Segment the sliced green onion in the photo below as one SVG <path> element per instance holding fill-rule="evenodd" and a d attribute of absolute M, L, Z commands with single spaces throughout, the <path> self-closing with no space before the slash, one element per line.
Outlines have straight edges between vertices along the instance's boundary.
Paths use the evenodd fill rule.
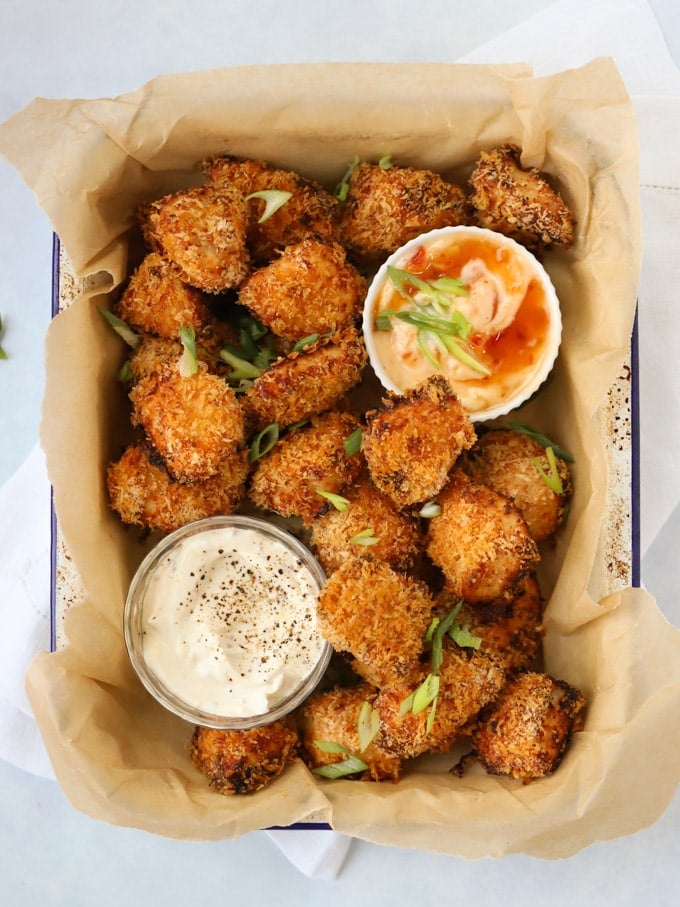
<path fill-rule="evenodd" d="M 117 380 L 121 383 L 128 383 L 133 380 L 134 375 L 131 363 L 128 359 L 121 367 L 118 372 L 117 376 Z"/>
<path fill-rule="evenodd" d="M 100 306 L 99 310 L 105 319 L 113 329 L 132 349 L 136 349 L 140 341 L 140 336 L 129 327 L 126 322 L 121 319 L 112 312 Z"/>
<path fill-rule="evenodd" d="M 339 753 L 351 755 L 351 752 L 343 745 L 333 741 L 318 740 L 316 738 L 313 742 L 316 747 L 322 751 L 328 753 Z"/>
<path fill-rule="evenodd" d="M 352 456 L 356 454 L 361 450 L 363 435 L 362 428 L 358 428 L 344 439 L 344 450 L 348 456 Z"/>
<path fill-rule="evenodd" d="M 379 711 L 372 706 L 368 701 L 363 701 L 358 718 L 357 728 L 360 746 L 360 752 L 364 752 L 373 740 L 378 732 L 380 724 L 380 716 Z"/>
<path fill-rule="evenodd" d="M 426 359 L 432 367 L 438 370 L 441 369 L 441 365 L 431 352 L 428 346 L 426 332 L 422 330 L 417 330 L 417 341 L 419 348 Z"/>
<path fill-rule="evenodd" d="M 418 714 L 426 709 L 438 696 L 440 683 L 438 675 L 430 673 L 414 692 L 413 697 L 413 701 L 411 710 L 414 714 Z"/>
<path fill-rule="evenodd" d="M 426 732 L 427 734 L 431 733 L 434 723 L 438 701 L 438 696 L 436 696 L 433 701 L 430 710 L 426 724 Z"/>
<path fill-rule="evenodd" d="M 278 423 L 271 423 L 254 437 L 249 450 L 249 462 L 253 463 L 259 459 L 271 450 L 278 440 L 279 436 L 279 427 Z"/>
<path fill-rule="evenodd" d="M 439 338 L 448 352 L 468 367 L 482 375 L 487 376 L 491 374 L 491 370 L 468 352 L 457 338 L 441 335 Z"/>
<path fill-rule="evenodd" d="M 430 519 L 438 517 L 441 513 L 441 506 L 435 502 L 428 502 L 420 509 L 419 516 L 426 519 Z"/>
<path fill-rule="evenodd" d="M 375 318 L 375 326 L 378 331 L 391 331 L 392 327 L 391 318 L 395 313 L 389 310 L 384 310 Z"/>
<path fill-rule="evenodd" d="M 459 600 L 450 612 L 436 624 L 432 636 L 431 663 L 432 671 L 435 675 L 439 675 L 443 659 L 443 638 L 449 631 L 454 622 L 456 617 L 462 607 L 463 601 Z"/>
<path fill-rule="evenodd" d="M 312 770 L 314 774 L 333 780 L 360 773 L 368 770 L 368 766 L 360 759 L 357 756 L 351 755 L 342 761 L 317 767 Z"/>
<path fill-rule="evenodd" d="M 179 372 L 182 377 L 189 377 L 197 373 L 198 369 L 198 365 L 195 336 L 195 331 L 193 327 L 187 327 L 185 326 L 180 328 L 180 340 L 183 347 L 183 352 L 179 364 Z"/>
<path fill-rule="evenodd" d="M 292 193 L 284 190 L 269 189 L 257 191 L 245 196 L 246 201 L 256 198 L 261 199 L 265 201 L 265 207 L 263 212 L 257 222 L 261 224 L 267 220 L 291 198 Z"/>
<path fill-rule="evenodd" d="M 339 511 L 344 512 L 350 507 L 350 501 L 340 495 L 317 488 L 316 487 L 315 492 L 327 500 Z"/>
<path fill-rule="evenodd" d="M 379 159 L 378 163 L 378 167 L 382 170 L 387 170 L 393 168 L 392 155 L 390 154 L 385 154 Z"/>
<path fill-rule="evenodd" d="M 454 642 L 459 646 L 465 648 L 470 648 L 479 649 L 481 645 L 482 641 L 481 637 L 475 635 L 470 632 L 469 625 L 462 625 L 455 622 L 449 631 L 449 635 Z"/>
<path fill-rule="evenodd" d="M 355 535 L 350 539 L 350 543 L 352 544 L 364 546 L 372 546 L 378 544 L 380 540 L 380 537 L 375 537 L 373 528 L 368 528 L 361 531 Z"/>
<path fill-rule="evenodd" d="M 467 286 L 462 279 L 443 275 L 429 282 L 430 285 L 433 289 L 458 296 L 465 296 L 469 294 Z"/>
<path fill-rule="evenodd" d="M 335 186 L 334 195 L 339 201 L 345 201 L 347 197 L 349 189 L 349 184 L 352 174 L 359 164 L 360 160 L 359 156 L 355 155 L 349 164 L 347 169 L 339 183 Z"/>
<path fill-rule="evenodd" d="M 545 448 L 552 448 L 559 458 L 568 462 L 574 462 L 573 456 L 563 449 L 551 441 L 543 434 L 539 431 L 522 423 L 514 422 L 508 422 L 508 427 L 521 434 L 527 435 L 532 438 Z"/>
<path fill-rule="evenodd" d="M 244 379 L 252 379 L 256 378 L 260 375 L 262 370 L 252 363 L 238 356 L 227 346 L 220 349 L 219 358 L 233 369 L 229 375 L 229 381 L 238 381 Z"/>
<path fill-rule="evenodd" d="M 297 341 L 292 348 L 294 352 L 299 352 L 311 345 L 315 343 L 322 336 L 318 333 L 313 333 Z"/>
<path fill-rule="evenodd" d="M 558 471 L 554 449 L 551 447 L 546 447 L 546 454 L 549 465 L 549 472 L 546 473 L 539 458 L 533 458 L 532 462 L 538 471 L 542 479 L 549 489 L 558 495 L 563 493 L 564 489 L 563 484 Z"/>

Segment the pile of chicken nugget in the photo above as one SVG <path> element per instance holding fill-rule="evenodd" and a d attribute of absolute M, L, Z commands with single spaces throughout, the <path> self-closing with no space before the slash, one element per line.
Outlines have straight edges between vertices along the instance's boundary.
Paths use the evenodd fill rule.
<path fill-rule="evenodd" d="M 436 173 L 382 160 L 376 163 L 354 161 L 333 191 L 270 163 L 226 156 L 204 161 L 202 184 L 153 201 L 138 212 L 145 252 L 112 308 L 131 350 L 120 377 L 129 399 L 134 438 L 107 470 L 110 504 L 126 525 L 164 534 L 195 519 L 252 509 L 292 523 L 315 553 L 329 577 L 318 601 L 317 621 L 335 653 L 321 686 L 292 716 L 243 732 L 196 727 L 190 746 L 193 763 L 221 794 L 248 793 L 270 784 L 293 760 L 302 760 L 320 778 L 398 781 L 425 754 L 445 753 L 464 740 L 469 754 L 450 768 L 455 775 L 474 759 L 489 772 L 527 781 L 553 773 L 583 719 L 585 699 L 579 689 L 540 670 L 544 602 L 536 572 L 541 552 L 564 524 L 572 492 L 569 456 L 536 431 L 520 426 L 474 427 L 444 377 L 436 375 L 402 396 L 386 393 L 362 409 L 356 404 L 371 377 L 359 323 L 367 282 L 376 266 L 402 244 L 423 232 L 448 225 L 477 224 L 511 236 L 538 254 L 573 244 L 574 222 L 568 207 L 543 173 L 521 166 L 519 149 L 509 144 L 480 154 L 465 185 L 453 184 Z"/>

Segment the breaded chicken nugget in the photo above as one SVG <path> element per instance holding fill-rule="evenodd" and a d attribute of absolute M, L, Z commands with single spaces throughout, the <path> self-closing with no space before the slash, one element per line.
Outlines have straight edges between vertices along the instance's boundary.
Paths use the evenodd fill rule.
<path fill-rule="evenodd" d="M 332 408 L 344 394 L 359 383 L 367 358 L 363 338 L 353 325 L 277 360 L 257 377 L 244 396 L 243 403 L 253 430 L 260 430 L 273 423 L 278 423 L 281 428 L 291 425 Z"/>
<path fill-rule="evenodd" d="M 191 742 L 191 758 L 196 768 L 208 778 L 210 787 L 224 795 L 245 794 L 262 789 L 275 780 L 296 757 L 298 742 L 297 732 L 292 721 L 285 719 L 247 730 L 220 730 L 204 727 L 196 727 Z"/>
<path fill-rule="evenodd" d="M 311 541 L 318 559 L 328 574 L 353 557 L 368 556 L 382 560 L 399 570 L 405 571 L 413 568 L 422 550 L 418 528 L 412 519 L 398 510 L 393 502 L 365 478 L 345 490 L 344 496 L 349 502 L 348 508 L 343 511 L 331 508 L 317 517 L 312 524 Z"/>
<path fill-rule="evenodd" d="M 468 452 L 462 462 L 465 472 L 476 482 L 487 485 L 499 493 L 511 499 L 527 521 L 531 534 L 536 541 L 542 541 L 554 534 L 564 520 L 572 493 L 571 472 L 566 461 L 555 456 L 556 480 L 561 491 L 555 490 L 541 475 L 550 476 L 552 470 L 545 449 L 539 442 L 525 434 L 509 429 L 495 429 L 480 436 L 477 442 Z"/>
<path fill-rule="evenodd" d="M 194 375 L 184 376 L 177 372 L 167 375 L 152 374 L 134 384 L 129 395 L 133 405 L 132 421 L 143 428 L 150 442 L 161 457 L 172 477 L 183 482 L 201 481 L 217 474 L 223 461 L 245 444 L 244 413 L 233 390 L 219 377 L 200 368 Z"/>
<path fill-rule="evenodd" d="M 247 207 L 242 194 L 238 189 L 230 187 L 196 187 L 168 195 L 151 203 L 140 213 L 141 225 L 145 240 L 152 249 L 174 263 L 187 283 L 209 293 L 219 293 L 239 285 L 248 273 L 249 261 L 246 244 Z"/>
<path fill-rule="evenodd" d="M 229 156 L 210 159 L 204 162 L 203 168 L 211 186 L 236 186 L 245 197 L 255 192 L 277 190 L 292 193 L 291 197 L 265 221 L 258 223 L 265 209 L 265 201 L 257 197 L 248 201 L 248 217 L 247 240 L 254 260 L 261 263 L 270 260 L 280 248 L 298 242 L 308 236 L 315 236 L 321 239 L 334 240 L 337 231 L 336 222 L 338 203 L 331 193 L 314 181 L 306 179 L 296 172 L 280 169 L 261 160 L 246 160 Z"/>
<path fill-rule="evenodd" d="M 502 666 L 496 659 L 482 652 L 460 648 L 452 644 L 445 647 L 436 701 L 416 713 L 405 707 L 415 688 L 402 683 L 383 686 L 374 702 L 380 715 L 380 725 L 375 741 L 382 749 L 404 759 L 413 758 L 425 752 L 447 752 L 469 724 L 485 706 L 497 696 L 505 680 L 505 673 Z M 424 670 L 421 680 L 427 675 Z M 433 708 L 434 719 L 430 717 Z"/>
<path fill-rule="evenodd" d="M 253 272 L 242 284 L 239 293 L 239 302 L 248 308 L 257 319 L 275 334 L 291 341 L 296 341 L 317 333 L 322 334 L 337 331 L 356 320 L 366 291 L 366 281 L 346 259 L 344 249 L 338 244 L 307 238 L 296 244 L 285 247 L 280 256 L 267 265 Z"/>
<path fill-rule="evenodd" d="M 157 253 L 151 252 L 142 261 L 132 275 L 124 292 L 114 307 L 115 313 L 136 331 L 164 338 L 179 339 L 181 327 L 192 327 L 198 336 L 213 320 L 212 316 L 201 291 L 183 281 L 177 268 L 172 262 L 165 260 Z"/>
<path fill-rule="evenodd" d="M 322 634 L 337 651 L 349 653 L 353 659 L 353 666 L 357 673 L 370 683 L 380 687 L 389 683 L 410 682 L 421 674 L 420 658 L 424 648 L 424 637 L 431 619 L 433 602 L 424 584 L 395 570 L 382 560 L 357 557 L 347 562 L 331 574 L 319 597 L 317 604 L 317 617 Z"/>
<path fill-rule="evenodd" d="M 179 341 L 143 333 L 137 346 L 130 354 L 129 360 L 131 379 L 136 382 L 153 375 L 160 377 L 167 376 L 179 372 L 181 360 L 183 355 L 183 346 Z M 202 363 L 204 368 L 210 371 L 220 368 L 216 358 L 201 345 L 196 344 L 196 359 Z"/>
<path fill-rule="evenodd" d="M 383 402 L 384 409 L 367 414 L 362 446 L 373 483 L 394 501 L 399 508 L 426 501 L 435 496 L 444 485 L 451 469 L 461 453 L 473 444 L 476 436 L 472 423 L 444 376 L 435 375 L 401 396 L 390 393 Z"/>
<path fill-rule="evenodd" d="M 467 219 L 467 203 L 465 191 L 461 187 L 447 182 L 435 172 L 394 165 L 386 169 L 376 164 L 362 162 L 354 170 L 349 180 L 347 196 L 340 210 L 340 241 L 353 259 L 363 263 L 374 262 L 385 257 L 409 240 L 422 233 L 438 227 L 464 224 Z"/>
<path fill-rule="evenodd" d="M 473 483 L 459 470 L 455 470 L 447 486 L 437 498 L 442 513 L 429 521 L 426 537 L 426 549 L 431 558 L 442 570 L 447 585 L 453 595 L 471 602 L 487 601 L 503 597 L 512 598 L 522 577 L 532 570 L 539 557 L 538 551 L 525 520 L 510 500 L 487 487 Z"/>
<path fill-rule="evenodd" d="M 285 517 L 299 516 L 305 525 L 310 525 L 315 517 L 329 506 L 328 501 L 320 492 L 342 495 L 347 486 L 356 480 L 364 464 L 359 456 L 347 454 L 344 445 L 345 439 L 359 427 L 359 421 L 351 414 L 331 411 L 311 419 L 311 424 L 300 428 L 278 441 L 271 451 L 259 460 L 251 479 L 249 490 L 250 499 L 260 508 L 273 511 Z"/>
<path fill-rule="evenodd" d="M 495 655 L 510 671 L 528 669 L 540 654 L 543 635 L 542 619 L 545 604 L 535 574 L 529 574 L 520 580 L 516 591 L 511 600 L 500 599 L 488 602 L 464 603 L 458 612 L 457 623 L 467 628 L 472 635 L 481 639 L 481 651 Z M 437 598 L 437 605 L 443 615 L 448 613 L 457 601 L 446 590 Z"/>
<path fill-rule="evenodd" d="M 360 775 L 376 781 L 389 780 L 398 781 L 401 761 L 398 757 L 385 752 L 372 741 L 362 751 L 359 733 L 360 714 L 364 703 L 372 704 L 376 696 L 376 689 L 366 682 L 351 688 L 338 688 L 328 691 L 314 693 L 296 713 L 302 747 L 301 758 L 312 769 L 341 762 L 347 758 L 347 753 L 326 751 L 318 746 L 317 742 L 338 744 L 362 761 L 368 767 Z"/>
<path fill-rule="evenodd" d="M 107 485 L 111 506 L 120 516 L 124 523 L 164 532 L 170 532 L 192 521 L 214 515 L 231 513 L 243 496 L 248 469 L 247 451 L 236 451 L 223 460 L 216 475 L 202 482 L 183 484 L 173 481 L 163 466 L 152 462 L 145 448 L 139 445 L 130 445 L 119 459 L 109 465 L 107 473 Z"/>
<path fill-rule="evenodd" d="M 564 681 L 556 679 L 547 674 L 528 672 L 518 675 L 507 684 L 494 704 L 485 712 L 472 733 L 472 739 L 477 755 L 488 773 L 508 776 L 526 781 L 548 775 L 556 769 L 574 732 L 582 730 L 586 701 L 582 692 Z"/>
<path fill-rule="evenodd" d="M 522 169 L 520 162 L 521 150 L 515 145 L 507 144 L 488 152 L 482 152 L 470 177 L 470 184 L 472 188 L 471 202 L 480 225 L 503 233 L 530 247 L 549 246 L 570 247 L 574 240 L 574 218 L 561 196 L 551 188 L 544 175 L 536 169 Z"/>

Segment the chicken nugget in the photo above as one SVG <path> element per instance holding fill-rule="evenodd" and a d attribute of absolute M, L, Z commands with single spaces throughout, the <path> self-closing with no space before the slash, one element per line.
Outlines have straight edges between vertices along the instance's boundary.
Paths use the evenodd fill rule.
<path fill-rule="evenodd" d="M 390 683 L 409 682 L 421 674 L 420 658 L 424 649 L 424 637 L 431 619 L 433 602 L 427 588 L 417 580 L 395 570 L 382 560 L 357 557 L 347 562 L 331 574 L 320 595 L 317 604 L 317 619 L 322 633 L 336 650 L 351 654 L 355 671 L 368 682 L 380 687 Z"/>
<path fill-rule="evenodd" d="M 574 242 L 574 217 L 561 197 L 549 184 L 544 174 L 535 168 L 523 169 L 520 163 L 521 150 L 513 144 L 507 144 L 487 152 L 482 152 L 470 177 L 472 192 L 470 201 L 480 225 L 507 235 L 532 248 L 553 246 L 568 248 Z"/>
<path fill-rule="evenodd" d="M 574 686 L 545 674 L 528 672 L 519 674 L 508 682 L 495 702 L 484 712 L 473 731 L 472 739 L 476 754 L 487 772 L 527 781 L 551 774 L 558 766 L 573 734 L 583 728 L 586 701 L 582 692 Z"/>
<path fill-rule="evenodd" d="M 372 706 L 376 696 L 376 689 L 366 682 L 351 688 L 336 688 L 329 691 L 314 693 L 296 713 L 302 747 L 301 758 L 312 770 L 325 766 L 343 762 L 350 754 L 358 758 L 367 767 L 344 777 L 367 777 L 375 781 L 389 780 L 398 781 L 402 759 L 385 752 L 372 741 L 362 750 L 359 734 L 360 715 L 365 702 Z M 337 744 L 347 752 L 330 752 L 317 746 L 319 742 Z"/>
<path fill-rule="evenodd" d="M 211 186 L 236 186 L 245 197 L 255 192 L 275 190 L 291 193 L 291 197 L 267 219 L 259 223 L 267 202 L 259 197 L 248 200 L 248 217 L 247 240 L 253 259 L 260 263 L 268 261 L 283 247 L 296 243 L 311 235 L 328 241 L 335 239 L 338 203 L 331 193 L 314 181 L 305 178 L 296 172 L 278 168 L 261 160 L 249 160 L 228 156 L 208 159 L 202 166 Z"/>
<path fill-rule="evenodd" d="M 330 505 L 322 493 L 341 495 L 347 486 L 356 480 L 364 464 L 358 455 L 348 455 L 345 449 L 345 439 L 359 427 L 359 421 L 351 414 L 332 411 L 311 419 L 311 424 L 299 428 L 276 443 L 272 450 L 258 461 L 250 482 L 249 495 L 254 504 L 263 509 L 273 511 L 285 517 L 299 516 L 305 525 L 309 525 L 316 516 Z"/>
<path fill-rule="evenodd" d="M 352 259 L 366 264 L 383 259 L 403 244 L 421 233 L 441 227 L 467 223 L 468 208 L 465 190 L 458 186 L 447 182 L 434 171 L 394 165 L 387 168 L 363 161 L 353 171 L 349 180 L 346 198 L 340 209 L 340 241 Z"/>
<path fill-rule="evenodd" d="M 404 759 L 413 758 L 426 752 L 447 752 L 466 730 L 469 724 L 487 704 L 497 696 L 505 680 L 505 673 L 500 662 L 487 654 L 450 645 L 445 648 L 438 680 L 438 692 L 430 704 L 416 712 L 409 706 L 410 698 L 417 686 L 402 683 L 384 686 L 376 697 L 375 706 L 380 716 L 380 725 L 375 741 L 382 749 Z M 423 671 L 421 682 L 428 675 Z"/>
<path fill-rule="evenodd" d="M 244 413 L 233 390 L 219 377 L 199 368 L 195 374 L 184 376 L 177 371 L 167 375 L 152 374 L 134 384 L 129 395 L 133 405 L 132 421 L 143 428 L 149 440 L 164 462 L 171 476 L 179 481 L 189 482 L 204 480 L 218 473 L 223 460 L 245 444 Z"/>
<path fill-rule="evenodd" d="M 462 463 L 464 470 L 474 481 L 488 486 L 511 499 L 527 521 L 531 533 L 536 542 L 543 541 L 553 535 L 564 521 L 573 491 L 569 466 L 565 460 L 555 456 L 554 481 L 550 481 L 553 470 L 546 450 L 539 442 L 525 434 L 509 429 L 495 429 L 481 435 L 474 446 L 468 451 Z"/>
<path fill-rule="evenodd" d="M 107 487 L 111 506 L 119 515 L 124 523 L 164 532 L 170 532 L 192 521 L 219 514 L 232 513 L 242 497 L 248 470 L 247 451 L 236 451 L 223 460 L 216 475 L 202 482 L 185 484 L 173 481 L 162 464 L 154 463 L 143 445 L 131 445 L 107 469 Z"/>
<path fill-rule="evenodd" d="M 257 377 L 244 396 L 243 403 L 253 430 L 261 430 L 274 422 L 283 428 L 330 409 L 352 388 L 360 382 L 367 357 L 363 339 L 353 325 L 328 337 L 322 338 L 298 352 L 293 352 L 277 360 Z"/>
<path fill-rule="evenodd" d="M 531 667 L 540 654 L 543 636 L 542 619 L 545 605 L 536 576 L 532 573 L 521 579 L 512 598 L 472 604 L 465 601 L 458 612 L 456 620 L 458 624 L 468 630 L 471 635 L 481 640 L 480 650 L 494 655 L 510 670 L 523 670 Z M 446 589 L 437 599 L 438 611 L 446 615 L 457 602 Z"/>
<path fill-rule="evenodd" d="M 486 601 L 502 598 L 513 598 L 519 582 L 532 569 L 539 559 L 538 549 L 521 514 L 508 498 L 498 494 L 486 486 L 475 484 L 459 470 L 454 470 L 449 483 L 436 499 L 442 513 L 429 521 L 426 536 L 426 550 L 433 561 L 443 572 L 447 586 L 453 595 L 471 602 Z"/>
<path fill-rule="evenodd" d="M 280 256 L 267 265 L 253 272 L 242 284 L 239 293 L 239 302 L 248 308 L 257 319 L 275 334 L 291 341 L 297 341 L 314 334 L 323 334 L 336 331 L 355 321 L 359 314 L 367 286 L 366 281 L 346 259 L 345 251 L 339 244 L 326 242 L 313 238 L 307 238 L 296 244 L 285 247 Z"/>
<path fill-rule="evenodd" d="M 170 194 L 151 203 L 140 214 L 143 235 L 151 249 L 173 262 L 179 270 L 184 281 L 208 293 L 221 293 L 240 284 L 249 271 L 249 258 L 246 247 L 247 208 L 242 193 L 234 187 L 215 188 L 200 186 Z"/>
<path fill-rule="evenodd" d="M 380 490 L 391 498 L 399 508 L 427 501 L 436 495 L 444 485 L 451 469 L 462 452 L 473 444 L 476 437 L 474 427 L 451 387 L 444 377 L 436 375 L 431 377 L 401 396 L 390 393 L 383 402 L 384 410 L 367 413 L 362 447 L 373 482 Z"/>
<path fill-rule="evenodd" d="M 310 539 L 318 559 L 327 573 L 331 573 L 352 557 L 369 556 L 385 561 L 397 569 L 406 571 L 414 567 L 421 551 L 420 536 L 415 521 L 399 511 L 391 500 L 376 488 L 366 477 L 344 491 L 344 496 L 350 502 L 346 510 L 329 509 L 314 519 Z"/>
<path fill-rule="evenodd" d="M 244 730 L 221 730 L 198 726 L 192 736 L 190 752 L 193 763 L 200 772 L 207 776 L 210 787 L 223 795 L 247 794 L 264 788 L 281 775 L 285 768 L 297 757 L 298 735 L 292 721 L 284 719 L 270 724 Z"/>

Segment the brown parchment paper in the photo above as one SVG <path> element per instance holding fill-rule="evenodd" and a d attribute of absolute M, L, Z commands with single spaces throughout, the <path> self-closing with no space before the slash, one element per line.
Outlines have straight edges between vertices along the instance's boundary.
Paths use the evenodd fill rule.
<path fill-rule="evenodd" d="M 518 852 L 552 858 L 568 856 L 592 842 L 635 831 L 656 820 L 677 788 L 680 740 L 680 631 L 666 621 L 653 600 L 638 588 L 607 594 L 596 560 L 607 493 L 607 458 L 597 412 L 628 354 L 641 252 L 636 130 L 631 105 L 611 60 L 599 59 L 579 68 L 536 80 L 526 65 L 493 66 L 341 64 L 239 68 L 160 77 L 123 98 L 73 101 L 37 100 L 0 127 L 0 148 L 33 189 L 80 276 L 96 275 L 95 284 L 52 322 L 47 340 L 47 377 L 42 434 L 59 523 L 85 589 L 85 600 L 70 609 L 65 622 L 66 645 L 56 653 L 38 655 L 27 673 L 28 694 L 60 782 L 74 806 L 99 819 L 180 838 L 209 839 L 233 837 L 269 825 L 286 825 L 313 815 L 339 830 L 371 841 L 479 858 Z M 479 151 L 508 140 L 523 146 L 523 161 L 555 176 L 578 221 L 577 242 L 570 252 L 552 253 L 546 261 L 561 300 L 565 330 L 559 362 L 547 387 L 517 418 L 538 425 L 574 453 L 576 492 L 569 521 L 556 546 L 544 552 L 540 581 L 550 598 L 546 618 L 546 668 L 584 690 L 590 702 L 586 724 L 553 777 L 527 785 L 469 770 L 461 780 L 447 773 L 453 758 L 419 759 L 397 784 L 316 781 L 301 763 L 293 766 L 270 787 L 254 796 L 226 798 L 210 791 L 187 757 L 191 727 L 153 703 L 133 674 L 124 648 L 121 623 L 127 584 L 144 551 L 137 534 L 125 529 L 108 509 L 104 484 L 106 463 L 120 451 L 128 419 L 127 401 L 115 378 L 124 351 L 97 311 L 126 274 L 129 232 L 138 203 L 201 180 L 195 164 L 207 155 L 227 153 L 264 158 L 333 186 L 354 154 L 372 159 L 389 152 L 397 162 L 438 169 L 451 179 L 465 180 Z"/>

